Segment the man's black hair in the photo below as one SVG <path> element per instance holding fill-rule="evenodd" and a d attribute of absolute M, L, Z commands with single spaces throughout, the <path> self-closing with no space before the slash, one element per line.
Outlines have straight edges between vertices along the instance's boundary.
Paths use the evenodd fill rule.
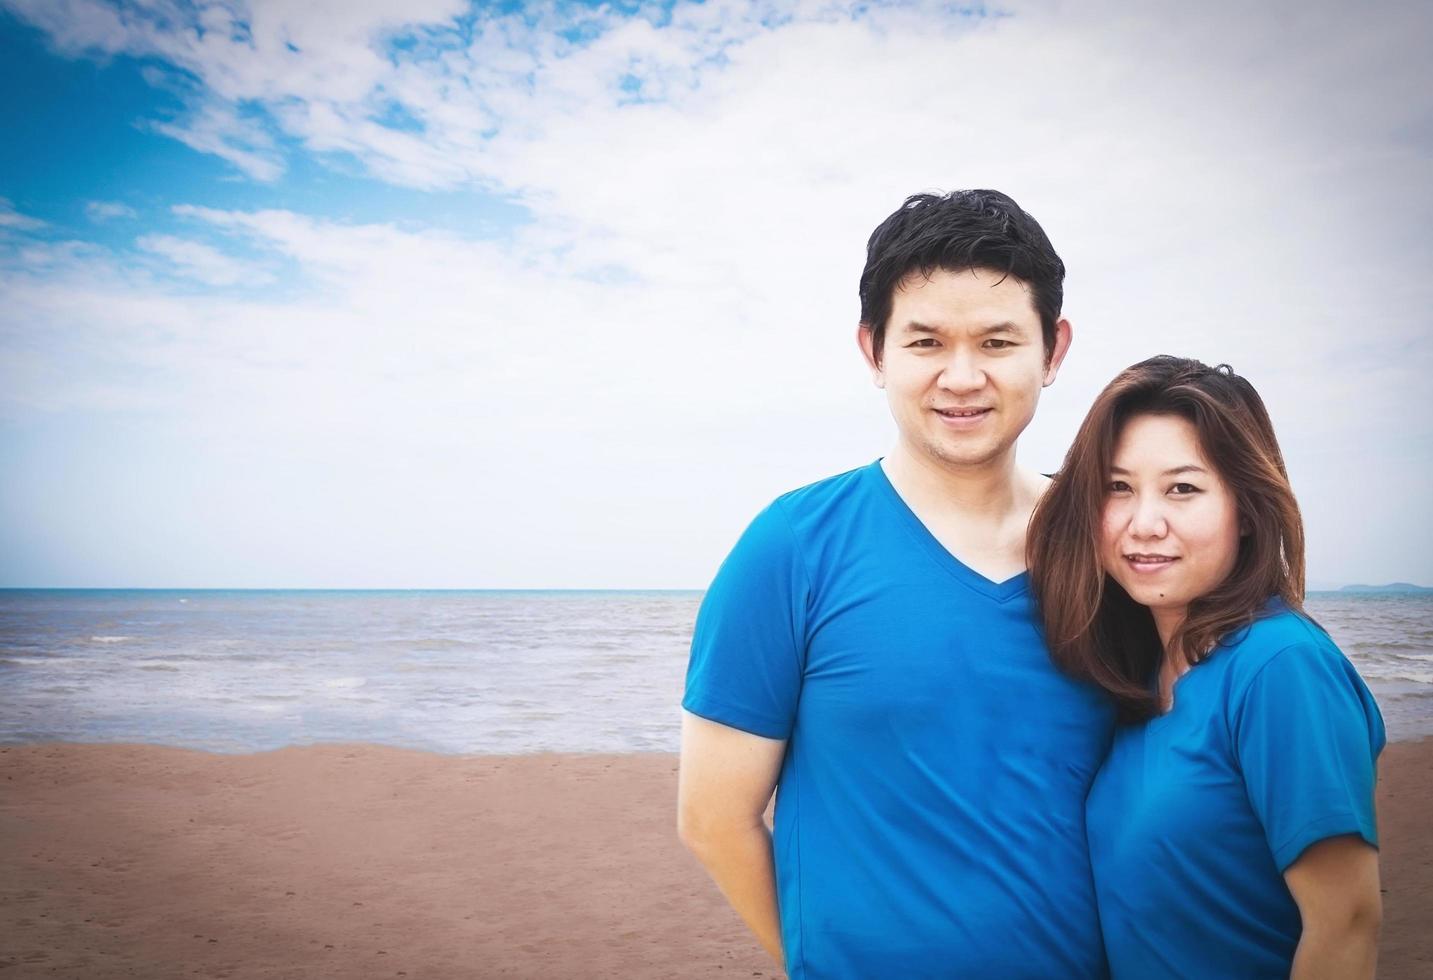
<path fill-rule="evenodd" d="M 1028 286 L 1041 324 L 1046 355 L 1052 354 L 1063 298 L 1064 265 L 1040 225 L 1009 196 L 991 189 L 954 190 L 944 196 L 924 193 L 911 196 L 871 234 L 867 247 L 867 261 L 860 280 L 861 323 L 871 330 L 876 360 L 880 360 L 895 289 L 913 272 L 928 276 L 937 269 L 955 272 L 982 268 L 1017 278 Z"/>

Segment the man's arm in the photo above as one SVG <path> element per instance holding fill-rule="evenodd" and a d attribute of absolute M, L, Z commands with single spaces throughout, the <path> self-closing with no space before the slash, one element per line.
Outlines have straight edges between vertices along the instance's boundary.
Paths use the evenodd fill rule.
<path fill-rule="evenodd" d="M 1378 852 L 1356 834 L 1325 839 L 1310 846 L 1285 872 L 1285 878 L 1302 917 L 1302 934 L 1294 958 L 1291 980 L 1372 980 L 1375 971 L 1381 906 Z"/>
<path fill-rule="evenodd" d="M 778 964 L 784 967 L 771 837 L 763 818 L 778 778 L 787 742 L 754 735 L 684 712 L 678 796 L 678 836 L 710 873 L 722 893 Z"/>

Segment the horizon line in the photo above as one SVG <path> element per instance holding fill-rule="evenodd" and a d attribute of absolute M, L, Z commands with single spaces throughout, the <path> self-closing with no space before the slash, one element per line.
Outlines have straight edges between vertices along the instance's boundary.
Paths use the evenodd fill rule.
<path fill-rule="evenodd" d="M 356 587 L 336 586 L 59 586 L 0 585 L 0 592 L 87 592 L 297 592 L 503 592 L 507 593 L 544 592 L 705 592 L 706 588 L 662 587 L 481 587 L 371 586 Z"/>
<path fill-rule="evenodd" d="M 535 587 L 404 586 L 113 586 L 0 585 L 0 593 L 7 592 L 440 592 L 533 593 L 567 592 L 580 593 L 703 593 L 707 587 L 656 587 L 634 586 L 585 587 L 579 586 Z M 1397 581 L 1378 584 L 1357 582 L 1306 588 L 1306 594 L 1325 593 L 1356 589 L 1381 590 L 1397 585 L 1416 589 L 1433 591 L 1433 587 L 1405 581 Z"/>

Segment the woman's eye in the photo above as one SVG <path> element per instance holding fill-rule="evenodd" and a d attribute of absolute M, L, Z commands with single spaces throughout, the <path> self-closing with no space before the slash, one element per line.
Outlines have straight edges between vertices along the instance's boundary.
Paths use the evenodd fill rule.
<path fill-rule="evenodd" d="M 1129 486 L 1125 481 L 1116 480 L 1110 482 L 1107 488 L 1110 493 L 1122 493 L 1131 491 Z"/>
<path fill-rule="evenodd" d="M 1171 487 L 1171 492 L 1177 495 L 1187 495 L 1200 492 L 1199 488 L 1191 484 L 1185 483 L 1180 483 Z"/>

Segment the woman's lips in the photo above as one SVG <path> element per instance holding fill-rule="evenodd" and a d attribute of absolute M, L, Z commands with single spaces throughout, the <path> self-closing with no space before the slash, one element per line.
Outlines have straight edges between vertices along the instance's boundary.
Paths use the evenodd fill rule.
<path fill-rule="evenodd" d="M 1164 570 L 1179 560 L 1177 557 L 1172 556 L 1145 554 L 1127 554 L 1123 556 L 1126 562 L 1134 571 L 1144 574 L 1151 574 Z"/>

